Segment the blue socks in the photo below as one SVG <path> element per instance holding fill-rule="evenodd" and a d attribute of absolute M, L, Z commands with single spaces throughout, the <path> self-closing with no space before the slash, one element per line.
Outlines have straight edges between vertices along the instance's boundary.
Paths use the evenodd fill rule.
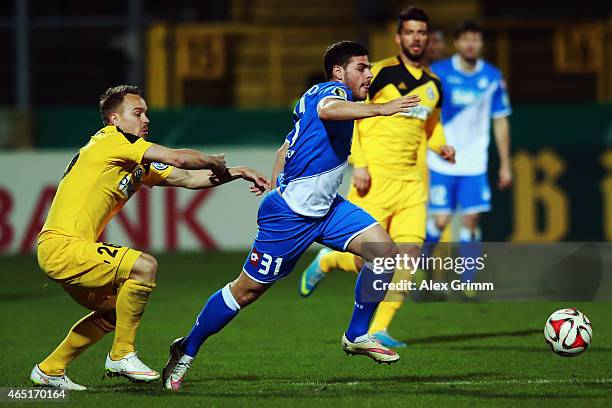
<path fill-rule="evenodd" d="M 441 235 L 442 231 L 440 230 L 436 224 L 435 220 L 432 218 L 428 218 L 426 225 L 426 235 L 425 242 L 430 243 L 434 245 L 439 242 Z"/>
<path fill-rule="evenodd" d="M 424 244 L 423 243 L 422 253 L 425 258 L 431 256 L 435 248 L 441 237 L 442 232 L 437 226 L 433 218 L 428 218 L 426 226 L 426 236 Z"/>
<path fill-rule="evenodd" d="M 234 318 L 238 314 L 240 307 L 234 298 L 230 291 L 230 286 L 229 282 L 226 286 L 216 292 L 210 297 L 196 320 L 195 324 L 187 337 L 183 340 L 181 348 L 184 353 L 194 358 L 198 352 L 200 347 L 208 337 L 218 332 Z"/>
<path fill-rule="evenodd" d="M 472 231 L 463 226 L 462 226 L 459 233 L 459 257 L 467 257 L 475 259 L 482 255 L 481 232 L 480 227 L 473 231 Z M 429 219 L 427 223 L 426 233 L 426 237 L 422 252 L 425 257 L 431 256 L 436 245 L 439 241 L 441 232 L 437 227 L 433 219 Z M 464 269 L 464 273 L 460 275 L 461 282 L 474 281 L 476 277 L 477 269 L 474 267 Z"/>
<path fill-rule="evenodd" d="M 387 283 L 391 282 L 393 275 L 393 271 L 390 272 L 386 271 L 381 274 L 375 274 L 367 262 L 362 268 L 358 276 L 355 289 L 355 302 L 354 309 L 350 323 L 345 335 L 349 341 L 354 342 L 356 338 L 367 334 L 371 319 L 378 305 L 384 298 L 386 294 L 386 290 L 375 290 L 374 287 L 379 287 L 383 283 Z M 375 285 L 376 280 L 382 281 Z"/>
<path fill-rule="evenodd" d="M 459 255 L 462 257 L 476 258 L 482 256 L 481 233 L 480 229 L 478 227 L 474 232 L 464 227 L 462 227 L 459 234 L 460 242 Z M 473 282 L 476 276 L 477 269 L 474 267 L 466 268 L 463 274 L 460 275 L 461 282 L 467 282 L 468 280 Z"/>

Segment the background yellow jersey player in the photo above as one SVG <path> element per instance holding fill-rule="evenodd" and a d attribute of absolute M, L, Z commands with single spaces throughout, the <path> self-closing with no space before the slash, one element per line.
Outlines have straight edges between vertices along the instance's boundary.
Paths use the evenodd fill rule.
<path fill-rule="evenodd" d="M 424 169 L 417 164 L 420 148 L 427 139 L 428 147 L 449 162 L 454 162 L 455 149 L 446 144 L 440 118 L 440 109 L 443 95 L 440 82 L 429 70 L 423 67 L 422 60 L 427 45 L 429 32 L 429 18 L 423 10 L 416 8 L 408 8 L 399 15 L 396 39 L 400 54 L 374 64 L 372 71 L 374 76 L 368 91 L 368 101 L 374 103 L 384 103 L 409 93 L 420 96 L 421 103 L 409 112 L 386 117 L 369 118 L 357 121 L 351 154 L 353 168 L 353 181 L 347 199 L 366 210 L 386 229 L 393 240 L 399 244 L 402 253 L 418 256 L 425 237 L 427 191 L 422 174 Z M 360 270 L 360 259 L 349 253 L 331 252 L 324 248 L 301 277 L 300 292 L 304 297 L 310 295 L 318 283 L 331 271 L 335 269 L 356 272 Z M 381 343 L 389 347 L 406 346 L 388 335 L 387 328 L 407 293 L 390 293 L 386 300 L 379 305 L 370 330 Z M 398 270 L 394 279 L 410 279 L 409 271 L 404 270 L 402 275 Z"/>
<path fill-rule="evenodd" d="M 144 184 L 150 187 L 160 185 L 202 189 L 240 178 L 252 181 L 251 191 L 259 195 L 269 187 L 268 181 L 259 173 L 244 167 L 226 168 L 224 155 L 208 155 L 190 149 L 170 149 L 147 141 L 149 120 L 146 115 L 147 107 L 138 87 L 123 85 L 107 89 L 100 101 L 100 111 L 106 126 L 95 134 L 70 162 L 60 183 L 45 224 L 38 238 L 38 261 L 43 273 L 60 284 L 80 305 L 92 311 L 74 324 L 67 336 L 51 354 L 33 368 L 30 379 L 36 385 L 83 391 L 83 386 L 73 383 L 65 373 L 66 367 L 80 354 L 106 334 L 115 330 L 115 338 L 105 364 L 106 372 L 112 376 L 120 375 L 135 381 L 155 381 L 160 375 L 143 363 L 136 354 L 134 345 L 136 332 L 150 294 L 156 285 L 157 262 L 153 256 L 124 246 L 107 243 L 96 242 L 107 223 Z"/>

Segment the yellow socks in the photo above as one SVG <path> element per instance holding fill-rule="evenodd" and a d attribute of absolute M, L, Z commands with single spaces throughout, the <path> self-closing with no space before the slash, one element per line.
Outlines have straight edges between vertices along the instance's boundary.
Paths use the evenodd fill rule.
<path fill-rule="evenodd" d="M 52 376 L 60 376 L 64 374 L 66 368 L 73 360 L 90 346 L 98 341 L 106 334 L 112 331 L 114 327 L 111 323 L 104 319 L 96 312 L 92 312 L 81 319 L 72 327 L 67 336 L 60 344 L 44 361 L 39 364 L 40 369 L 46 374 Z"/>
<path fill-rule="evenodd" d="M 134 347 L 136 332 L 138 327 L 150 294 L 156 286 L 154 283 L 144 283 L 131 279 L 127 279 L 123 284 L 118 293 L 116 304 L 116 312 L 117 318 L 115 336 L 113 345 L 110 354 L 111 359 L 118 360 L 135 350 Z"/>
<path fill-rule="evenodd" d="M 349 272 L 358 273 L 359 271 L 356 266 L 355 261 L 356 256 L 351 253 L 347 252 L 341 252 L 333 251 L 326 254 L 321 257 L 319 266 L 322 272 L 326 273 L 334 269 L 338 269 Z"/>
<path fill-rule="evenodd" d="M 384 301 L 379 304 L 376 312 L 370 327 L 369 333 L 373 334 L 379 331 L 386 330 L 390 324 L 394 316 L 401 306 L 403 302 L 397 301 Z"/>
<path fill-rule="evenodd" d="M 71 329 L 66 337 L 54 351 L 38 365 L 46 375 L 57 376 L 63 375 L 67 366 L 78 356 L 90 346 L 98 341 L 106 334 L 116 329 L 114 342 L 110 353 L 112 359 L 118 360 L 134 350 L 136 331 L 143 313 L 150 294 L 154 290 L 155 284 L 142 283 L 131 279 L 126 281 L 119 291 L 116 304 L 116 327 L 97 312 L 93 312 L 80 319 Z"/>
<path fill-rule="evenodd" d="M 376 312 L 370 327 L 370 333 L 372 334 L 382 330 L 386 330 L 389 326 L 393 318 L 404 302 L 405 298 L 409 295 L 407 291 L 390 290 L 387 293 L 384 300 L 379 305 Z M 397 284 L 402 281 L 411 281 L 413 277 L 408 269 L 399 269 L 395 271 L 392 282 Z"/>

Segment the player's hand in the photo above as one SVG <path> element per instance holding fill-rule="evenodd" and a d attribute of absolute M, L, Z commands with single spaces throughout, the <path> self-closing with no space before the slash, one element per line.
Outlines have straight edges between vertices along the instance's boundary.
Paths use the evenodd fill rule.
<path fill-rule="evenodd" d="M 367 167 L 363 167 L 359 168 L 354 168 L 353 173 L 353 183 L 356 189 L 359 196 L 362 197 L 366 195 L 369 191 L 371 186 L 371 177 Z"/>
<path fill-rule="evenodd" d="M 259 196 L 266 192 L 270 190 L 271 186 L 270 182 L 264 175 L 260 173 L 255 170 L 245 167 L 241 167 L 242 178 L 253 183 L 248 190 L 253 193 L 257 196 Z"/>
<path fill-rule="evenodd" d="M 417 95 L 413 95 L 409 94 L 393 100 L 389 102 L 379 105 L 380 109 L 380 116 L 389 116 L 398 113 L 402 112 L 406 113 L 411 111 L 412 108 L 418 105 L 420 101 L 420 97 Z"/>
<path fill-rule="evenodd" d="M 455 164 L 455 155 L 456 151 L 455 151 L 454 147 L 453 147 L 449 145 L 444 145 L 440 146 L 440 156 L 446 161 L 452 164 Z"/>
<path fill-rule="evenodd" d="M 210 169 L 214 175 L 220 178 L 224 176 L 227 171 L 225 156 L 222 152 L 221 154 L 213 154 L 208 157 L 209 161 Z"/>
<path fill-rule="evenodd" d="M 501 167 L 500 165 L 499 174 L 498 187 L 501 191 L 502 190 L 508 189 L 512 185 L 513 177 L 510 165 L 502 165 Z"/>

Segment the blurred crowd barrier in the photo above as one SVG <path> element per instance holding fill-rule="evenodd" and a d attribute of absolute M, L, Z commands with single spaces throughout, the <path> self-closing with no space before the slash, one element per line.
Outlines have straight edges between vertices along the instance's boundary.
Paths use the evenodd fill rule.
<path fill-rule="evenodd" d="M 397 54 L 397 45 L 394 40 L 396 23 L 393 19 L 388 24 L 358 26 L 351 24 L 337 24 L 344 18 L 340 15 L 319 22 L 309 21 L 305 25 L 281 26 L 270 24 L 180 24 L 159 23 L 152 25 L 147 32 L 147 43 L 146 88 L 150 105 L 156 107 L 184 106 L 194 104 L 218 104 L 251 107 L 263 106 L 278 107 L 287 104 L 306 88 L 313 74 L 321 73 L 321 57 L 327 46 L 344 38 L 369 43 L 371 61 L 377 61 Z M 509 19 L 490 19 L 484 25 L 484 58 L 499 67 L 504 74 L 512 98 L 516 101 L 553 101 L 560 100 L 605 102 L 612 100 L 612 51 L 607 45 L 612 35 L 612 17 L 601 16 L 601 20 Z M 456 15 L 441 13 L 442 9 L 453 8 L 450 3 L 434 11 L 434 25 L 445 38 L 446 50 L 441 57 L 447 57 L 454 52 L 452 41 L 452 29 L 464 18 L 473 18 L 475 3 L 467 7 L 456 6 Z"/>

